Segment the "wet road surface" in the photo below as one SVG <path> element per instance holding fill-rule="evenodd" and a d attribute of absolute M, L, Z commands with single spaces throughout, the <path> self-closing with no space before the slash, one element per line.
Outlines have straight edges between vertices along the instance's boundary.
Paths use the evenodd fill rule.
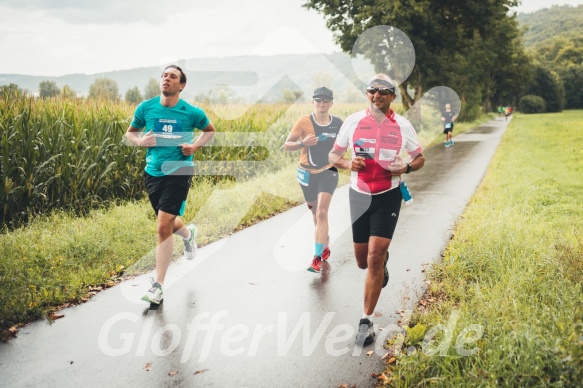
<path fill-rule="evenodd" d="M 381 295 L 373 320 L 378 336 L 375 344 L 362 349 L 355 346 L 354 339 L 363 307 L 364 271 L 358 269 L 353 256 L 348 203 L 348 186 L 341 187 L 334 196 L 330 212 L 331 257 L 320 275 L 305 271 L 313 254 L 313 224 L 311 216 L 304 204 L 200 249 L 196 260 L 172 263 L 167 276 L 164 302 L 156 309 L 139 300 L 149 286 L 148 275 L 140 276 L 100 293 L 84 304 L 60 311 L 66 316 L 51 324 L 41 320 L 21 329 L 17 338 L 0 345 L 0 387 L 78 386 L 147 387 L 183 386 L 302 387 L 374 386 L 378 380 L 370 376 L 383 370 L 382 336 L 386 336 L 402 317 L 396 311 L 412 309 L 424 290 L 424 268 L 441 257 L 456 222 L 481 180 L 509 121 L 496 119 L 454 138 L 455 146 L 447 149 L 440 145 L 425 151 L 426 163 L 423 169 L 405 177 L 415 202 L 403 208 L 390 250 L 390 282 Z"/>

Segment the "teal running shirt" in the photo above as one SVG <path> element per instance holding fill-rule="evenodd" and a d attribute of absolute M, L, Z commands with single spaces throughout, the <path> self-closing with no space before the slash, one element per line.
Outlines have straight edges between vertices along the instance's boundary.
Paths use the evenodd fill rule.
<path fill-rule="evenodd" d="M 193 167 L 193 155 L 187 156 L 183 155 L 180 144 L 193 142 L 195 128 L 201 130 L 207 127 L 210 121 L 203 110 L 180 99 L 176 105 L 170 108 L 162 106 L 160 102 L 160 96 L 141 102 L 136 109 L 131 125 L 148 133 L 151 129 L 156 137 L 156 146 L 146 149 L 146 166 L 145 171 L 152 176 L 163 176 L 168 175 L 182 167 Z"/>

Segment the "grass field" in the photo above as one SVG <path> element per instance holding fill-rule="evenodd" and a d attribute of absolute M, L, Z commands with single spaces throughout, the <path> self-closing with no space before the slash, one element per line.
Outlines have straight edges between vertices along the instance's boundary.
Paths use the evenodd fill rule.
<path fill-rule="evenodd" d="M 396 355 L 378 380 L 388 386 L 488 387 L 493 386 L 524 387 L 539 386 L 576 387 L 583 381 L 583 196 L 583 115 L 581 111 L 568 111 L 558 114 L 516 115 L 507 130 L 482 183 L 455 229 L 454 236 L 444 254 L 443 261 L 433 266 L 427 292 L 409 323 L 407 336 L 395 340 L 390 350 Z M 441 324 L 451 329 L 451 342 L 447 344 L 447 330 L 433 330 L 434 337 L 425 335 Z"/>

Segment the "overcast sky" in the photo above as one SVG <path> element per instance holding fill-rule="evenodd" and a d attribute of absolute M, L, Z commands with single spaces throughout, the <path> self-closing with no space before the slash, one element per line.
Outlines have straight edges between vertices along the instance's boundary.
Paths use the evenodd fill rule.
<path fill-rule="evenodd" d="M 327 30 L 322 15 L 300 7 L 306 0 L 252 0 L 247 2 L 238 0 L 0 0 L 0 73 L 54 76 L 76 73 L 92 74 L 102 72 L 165 64 L 178 59 L 258 54 L 265 55 L 288 53 L 329 53 L 340 50 L 333 41 L 332 34 Z M 548 3 L 577 5 L 583 4 L 583 0 L 524 0 L 518 12 L 532 12 L 549 6 Z"/>

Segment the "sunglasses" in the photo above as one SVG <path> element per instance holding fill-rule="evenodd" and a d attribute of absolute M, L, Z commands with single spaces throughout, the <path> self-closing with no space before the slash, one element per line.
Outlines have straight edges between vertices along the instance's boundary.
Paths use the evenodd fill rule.
<path fill-rule="evenodd" d="M 387 95 L 394 94 L 394 89 L 388 88 L 378 88 L 370 87 L 366 89 L 367 93 L 373 94 L 377 94 L 375 93 L 378 92 L 382 95 Z"/>
<path fill-rule="evenodd" d="M 332 101 L 331 99 L 318 98 L 314 98 L 314 101 L 317 103 L 328 103 Z"/>

